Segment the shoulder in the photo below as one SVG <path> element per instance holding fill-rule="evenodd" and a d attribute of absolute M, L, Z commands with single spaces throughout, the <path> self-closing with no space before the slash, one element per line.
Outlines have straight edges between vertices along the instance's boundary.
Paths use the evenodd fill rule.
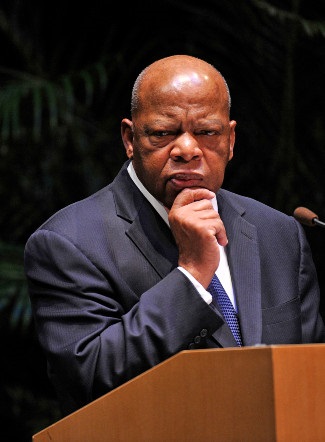
<path fill-rule="evenodd" d="M 226 227 L 227 232 L 231 233 L 240 231 L 245 232 L 250 232 L 254 231 L 258 239 L 260 248 L 264 249 L 266 253 L 270 253 L 273 249 L 273 253 L 279 256 L 279 250 L 285 256 L 296 256 L 303 250 L 306 252 L 309 247 L 304 228 L 293 216 L 282 212 L 252 198 L 244 196 L 222 189 L 220 189 L 217 195 L 218 203 L 220 210 L 220 215 Z"/>
<path fill-rule="evenodd" d="M 217 197 L 223 203 L 230 204 L 240 211 L 249 209 L 254 208 L 254 209 L 258 208 L 259 210 L 266 211 L 272 211 L 277 212 L 276 210 L 269 206 L 255 199 L 221 188 L 218 192 Z"/>
<path fill-rule="evenodd" d="M 59 228 L 61 224 L 67 229 L 69 225 L 72 227 L 77 223 L 95 221 L 96 216 L 101 213 L 103 209 L 111 206 L 110 200 L 113 198 L 110 189 L 110 185 L 108 185 L 91 195 L 66 206 L 56 212 L 39 227 L 38 230 L 43 229 Z"/>
<path fill-rule="evenodd" d="M 290 232 L 295 235 L 298 234 L 303 234 L 303 227 L 295 220 L 293 216 L 280 211 L 252 198 L 234 193 L 224 189 L 220 189 L 217 195 L 218 205 L 220 208 L 220 215 L 224 214 L 228 218 L 234 216 L 234 217 L 238 216 L 249 223 L 264 231 L 274 232 L 276 230 L 278 235 L 282 231 L 281 233 Z"/>
<path fill-rule="evenodd" d="M 97 222 L 105 219 L 107 222 L 116 212 L 116 202 L 117 194 L 120 199 L 127 198 L 129 191 L 128 186 L 130 186 L 125 167 L 123 167 L 119 172 L 113 181 L 90 195 L 78 201 L 72 203 L 62 208 L 55 213 L 40 226 L 37 230 L 59 230 L 63 229 L 67 231 L 83 226 L 86 228 L 93 228 Z"/>

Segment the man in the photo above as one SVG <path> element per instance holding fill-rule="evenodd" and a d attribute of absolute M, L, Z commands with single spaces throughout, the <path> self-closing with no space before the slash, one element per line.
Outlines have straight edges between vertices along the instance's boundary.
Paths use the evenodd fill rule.
<path fill-rule="evenodd" d="M 33 234 L 26 245 L 25 264 L 38 336 L 48 361 L 49 375 L 57 390 L 65 414 L 71 412 L 184 349 L 227 347 L 239 345 L 251 346 L 258 344 L 291 344 L 325 342 L 324 324 L 319 313 L 319 291 L 315 269 L 303 229 L 295 219 L 251 199 L 231 193 L 221 188 L 226 167 L 233 156 L 236 122 L 230 119 L 230 94 L 224 78 L 214 67 L 202 60 L 184 55 L 176 55 L 156 61 L 140 74 L 133 89 L 131 110 L 132 120 L 123 119 L 121 130 L 128 160 L 111 184 L 86 199 L 63 209 L 53 216 Z M 210 283 L 216 273 L 229 298 L 236 322 L 239 318 L 240 337 L 237 343 L 220 305 L 210 293 Z"/>

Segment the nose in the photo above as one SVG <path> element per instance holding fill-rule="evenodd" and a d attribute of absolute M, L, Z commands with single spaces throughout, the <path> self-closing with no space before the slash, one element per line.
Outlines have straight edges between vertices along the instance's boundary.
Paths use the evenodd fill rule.
<path fill-rule="evenodd" d="M 178 161 L 182 159 L 188 162 L 194 159 L 197 160 L 202 158 L 202 152 L 196 139 L 193 135 L 187 132 L 184 132 L 176 138 L 172 149 L 170 155 L 173 160 Z"/>

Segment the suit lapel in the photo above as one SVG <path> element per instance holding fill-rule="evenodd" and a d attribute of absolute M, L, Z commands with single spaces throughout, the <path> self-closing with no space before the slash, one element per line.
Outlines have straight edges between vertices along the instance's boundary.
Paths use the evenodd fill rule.
<path fill-rule="evenodd" d="M 169 228 L 161 218 L 159 214 L 147 205 L 151 203 L 145 202 L 143 206 L 140 209 L 138 215 L 130 226 L 126 233 L 155 269 L 161 278 L 165 277 L 169 273 L 177 266 L 178 256 L 178 251 L 172 235 Z"/>
<path fill-rule="evenodd" d="M 132 181 L 126 169 L 128 164 L 128 161 L 112 183 L 112 189 L 114 193 L 117 215 L 129 222 L 126 229 L 126 234 L 148 261 L 161 278 L 165 277 L 171 270 L 177 266 L 178 256 L 178 251 L 173 237 L 169 228 L 161 217 L 142 194 Z"/>
<path fill-rule="evenodd" d="M 255 226 L 247 222 L 242 216 L 244 213 L 244 209 L 233 204 L 222 191 L 219 191 L 218 198 L 218 203 L 220 215 L 225 225 L 229 241 L 226 250 L 234 287 L 238 310 L 243 341 L 244 345 L 253 345 L 261 342 L 262 330 L 261 295 L 261 280 L 260 261 L 258 245 L 258 240 Z"/>

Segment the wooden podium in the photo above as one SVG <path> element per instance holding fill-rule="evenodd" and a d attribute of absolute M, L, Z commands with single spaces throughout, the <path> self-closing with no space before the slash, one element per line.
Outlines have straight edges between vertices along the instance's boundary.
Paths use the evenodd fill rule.
<path fill-rule="evenodd" d="M 325 344 L 309 344 L 305 345 L 286 345 L 183 351 L 43 430 L 33 436 L 33 442 L 208 442 L 212 441 L 257 442 L 279 441 L 284 442 L 325 442 Z"/>

